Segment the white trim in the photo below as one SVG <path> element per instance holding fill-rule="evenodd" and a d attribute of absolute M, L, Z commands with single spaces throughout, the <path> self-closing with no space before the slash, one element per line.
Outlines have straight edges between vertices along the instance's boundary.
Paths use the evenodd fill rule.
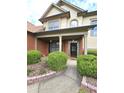
<path fill-rule="evenodd" d="M 84 35 L 84 55 L 87 55 L 87 35 Z"/>
<path fill-rule="evenodd" d="M 62 36 L 59 36 L 59 50 L 61 53 L 62 49 Z"/>
<path fill-rule="evenodd" d="M 76 19 L 72 19 L 70 22 L 70 27 L 78 27 L 79 25 L 79 23 L 77 19 L 75 18 Z M 72 26 L 72 22 L 75 21 L 77 22 L 77 26 Z"/>
<path fill-rule="evenodd" d="M 78 33 L 71 33 L 61 34 L 61 37 L 62 36 L 66 36 L 79 35 L 83 35 L 88 33 L 86 32 L 78 32 L 80 33 L 76 32 Z M 37 36 L 37 38 L 41 38 L 50 37 L 56 37 L 60 36 L 59 32 L 58 34 L 50 35 Z"/>

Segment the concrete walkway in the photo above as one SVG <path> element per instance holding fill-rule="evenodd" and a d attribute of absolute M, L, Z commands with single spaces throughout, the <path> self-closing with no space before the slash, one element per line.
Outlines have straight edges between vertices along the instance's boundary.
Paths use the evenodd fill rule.
<path fill-rule="evenodd" d="M 27 91 L 27 93 L 78 93 L 80 86 L 80 79 L 78 77 L 76 69 L 76 61 L 74 60 L 68 60 L 67 65 L 68 63 L 68 67 L 64 74 L 58 76 L 54 78 L 50 79 L 46 81 L 42 81 L 38 83 L 28 86 Z"/>

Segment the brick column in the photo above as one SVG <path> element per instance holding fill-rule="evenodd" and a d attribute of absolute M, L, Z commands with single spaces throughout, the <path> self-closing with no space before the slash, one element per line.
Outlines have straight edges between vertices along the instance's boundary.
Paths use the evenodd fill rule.
<path fill-rule="evenodd" d="M 37 50 L 37 37 L 35 37 L 35 50 Z"/>

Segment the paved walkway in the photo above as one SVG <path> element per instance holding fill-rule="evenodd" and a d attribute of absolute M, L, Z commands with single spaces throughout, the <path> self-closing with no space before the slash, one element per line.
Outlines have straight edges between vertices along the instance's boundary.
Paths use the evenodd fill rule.
<path fill-rule="evenodd" d="M 74 60 L 68 60 L 68 67 L 65 73 L 64 74 L 48 80 L 46 81 L 42 81 L 39 83 L 38 83 L 28 86 L 27 91 L 27 93 L 78 93 L 80 86 L 80 81 L 77 74 L 76 67 L 76 61 Z"/>

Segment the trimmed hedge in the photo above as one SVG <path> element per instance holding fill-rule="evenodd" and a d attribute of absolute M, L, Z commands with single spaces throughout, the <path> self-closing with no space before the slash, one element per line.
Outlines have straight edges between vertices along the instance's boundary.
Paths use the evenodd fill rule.
<path fill-rule="evenodd" d="M 35 50 L 31 50 L 27 52 L 27 63 L 28 65 L 32 64 L 36 64 L 36 63 L 40 62 L 41 57 L 41 53 L 39 51 Z"/>
<path fill-rule="evenodd" d="M 97 50 L 95 49 L 88 49 L 88 51 L 87 51 L 89 55 L 92 55 L 97 56 Z"/>
<path fill-rule="evenodd" d="M 82 55 L 78 57 L 77 60 L 77 70 L 81 76 L 86 76 L 90 77 L 97 78 L 97 60 L 96 56 L 92 55 Z"/>
<path fill-rule="evenodd" d="M 66 67 L 66 65 L 68 57 L 64 52 L 60 52 L 56 51 L 51 53 L 48 55 L 47 65 L 48 63 L 49 68 L 55 71 L 59 71 L 65 69 Z"/>

